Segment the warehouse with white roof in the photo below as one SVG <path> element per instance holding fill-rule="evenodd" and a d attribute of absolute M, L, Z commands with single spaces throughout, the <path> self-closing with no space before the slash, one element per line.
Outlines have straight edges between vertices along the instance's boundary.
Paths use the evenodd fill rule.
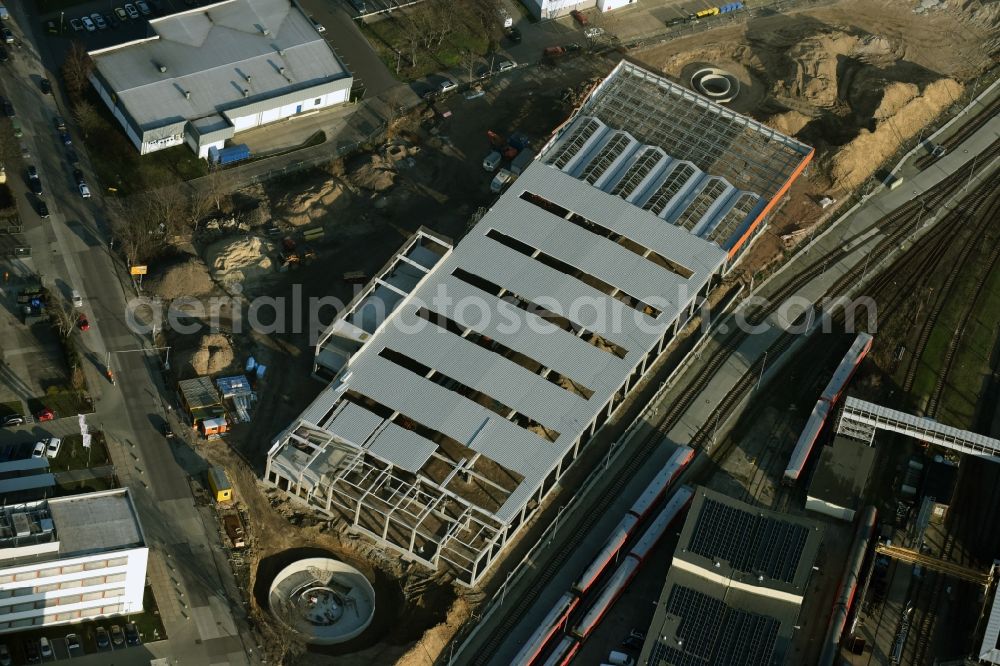
<path fill-rule="evenodd" d="M 134 145 L 143 154 L 185 143 L 201 157 L 206 157 L 210 148 L 220 148 L 237 133 L 286 118 L 347 102 L 354 79 L 306 15 L 290 0 L 225 0 L 149 21 L 152 34 L 146 38 L 90 52 L 94 65 L 91 81 Z"/>
<path fill-rule="evenodd" d="M 582 450 L 702 304 L 756 230 L 762 216 L 810 158 L 811 149 L 690 94 L 675 96 L 674 84 L 622 62 L 457 246 L 425 229 L 416 233 L 340 314 L 316 344 L 315 376 L 330 384 L 287 430 L 279 435 L 269 453 L 264 481 L 431 567 L 445 567 L 468 585 L 477 582 L 536 510 Z M 687 135 L 664 130 L 677 118 L 635 107 L 633 118 L 614 116 L 637 85 L 652 104 L 695 106 L 734 130 L 718 139 L 734 146 L 709 156 L 675 141 Z M 741 133 L 762 131 L 776 152 L 794 152 L 799 159 L 776 162 L 776 177 L 754 179 L 753 170 L 729 173 L 726 187 L 710 197 L 703 191 L 721 165 L 743 152 Z M 683 163 L 692 166 L 688 175 L 663 186 Z M 740 202 L 747 191 L 755 197 L 751 207 Z"/>

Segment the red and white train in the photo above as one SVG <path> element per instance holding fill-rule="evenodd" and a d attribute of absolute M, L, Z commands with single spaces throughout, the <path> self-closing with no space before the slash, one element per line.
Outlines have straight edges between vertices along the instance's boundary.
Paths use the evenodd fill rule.
<path fill-rule="evenodd" d="M 817 439 L 827 420 L 833 412 L 835 406 L 854 373 L 871 348 L 874 337 L 866 333 L 859 333 L 837 368 L 817 402 L 794 448 L 784 474 L 784 480 L 788 483 L 796 483 L 804 469 Z"/>
<path fill-rule="evenodd" d="M 694 490 L 684 485 L 673 494 L 611 576 L 583 618 L 568 632 L 570 616 L 616 557 L 641 523 L 645 520 L 673 483 L 694 458 L 696 452 L 692 448 L 681 446 L 673 453 L 664 467 L 648 485 L 627 512 L 597 555 L 569 591 L 560 597 L 512 661 L 516 666 L 528 666 L 537 663 L 547 666 L 562 666 L 569 663 L 579 649 L 581 642 L 597 625 L 601 618 L 631 581 L 642 561 L 659 540 L 676 517 L 690 502 Z M 558 633 L 562 636 L 543 661 L 537 661 L 547 646 Z"/>

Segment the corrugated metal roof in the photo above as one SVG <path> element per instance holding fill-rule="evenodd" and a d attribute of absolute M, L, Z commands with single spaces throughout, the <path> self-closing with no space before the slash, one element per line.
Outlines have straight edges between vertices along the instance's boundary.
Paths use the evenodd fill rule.
<path fill-rule="evenodd" d="M 354 403 L 345 402 L 334 418 L 325 425 L 325 429 L 355 444 L 363 445 L 380 426 L 385 422 L 384 418 Z"/>
<path fill-rule="evenodd" d="M 150 26 L 158 38 L 110 49 L 95 51 L 93 57 L 97 69 L 139 125 L 145 128 L 181 118 L 190 120 L 214 114 L 221 110 L 247 105 L 263 98 L 270 98 L 350 76 L 333 51 L 307 18 L 287 0 L 233 0 L 225 3 L 152 21 Z"/>
<path fill-rule="evenodd" d="M 391 461 L 393 465 L 416 474 L 437 449 L 437 445 L 414 432 L 406 429 L 394 423 L 389 423 L 370 444 L 369 451 L 380 458 Z"/>

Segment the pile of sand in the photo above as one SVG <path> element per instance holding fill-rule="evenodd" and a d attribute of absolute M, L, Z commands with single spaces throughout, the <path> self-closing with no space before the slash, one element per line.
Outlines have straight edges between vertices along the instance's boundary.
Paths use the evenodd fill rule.
<path fill-rule="evenodd" d="M 878 166 L 957 99 L 963 86 L 923 65 L 905 58 L 918 56 L 897 33 L 871 34 L 856 28 L 839 28 L 803 17 L 793 21 L 773 21 L 773 29 L 758 28 L 741 39 L 723 40 L 708 44 L 701 40 L 686 40 L 649 51 L 642 59 L 684 82 L 691 68 L 712 65 L 723 67 L 761 93 L 759 99 L 748 99 L 743 93 L 730 106 L 736 110 L 760 117 L 768 124 L 818 149 L 816 161 L 822 189 L 841 190 L 853 188 L 866 181 Z"/>
<path fill-rule="evenodd" d="M 207 262 L 214 279 L 226 288 L 238 283 L 245 287 L 272 274 L 274 267 L 274 262 L 269 255 L 274 251 L 273 244 L 255 235 L 243 238 L 222 240 L 208 247 L 206 251 Z"/>
<path fill-rule="evenodd" d="M 149 291 L 165 300 L 172 300 L 183 296 L 198 297 L 208 295 L 212 291 L 214 286 L 208 270 L 204 263 L 196 259 L 191 259 L 183 263 L 172 265 L 154 277 L 148 280 L 146 284 Z"/>
<path fill-rule="evenodd" d="M 878 122 L 874 131 L 862 130 L 857 137 L 837 152 L 829 162 L 830 177 L 838 187 L 847 189 L 859 186 L 871 175 L 876 167 L 895 152 L 901 140 L 907 140 L 916 135 L 920 129 L 936 117 L 945 108 L 961 95 L 964 86 L 950 79 L 941 79 L 927 86 L 920 95 L 912 98 L 883 122 Z"/>
<path fill-rule="evenodd" d="M 293 226 L 302 226 L 320 222 L 326 216 L 336 209 L 343 208 L 349 205 L 349 196 L 342 185 L 335 179 L 330 178 L 307 184 L 305 188 L 285 196 L 274 208 L 275 217 Z"/>
<path fill-rule="evenodd" d="M 352 160 L 347 166 L 347 177 L 357 187 L 375 192 L 383 192 L 394 186 L 396 175 L 392 160 L 375 153 L 369 153 Z"/>
<path fill-rule="evenodd" d="M 231 343 L 226 337 L 220 334 L 206 334 L 201 336 L 194 348 L 178 350 L 174 362 L 182 376 L 192 376 L 215 375 L 229 371 L 233 365 L 235 357 Z"/>

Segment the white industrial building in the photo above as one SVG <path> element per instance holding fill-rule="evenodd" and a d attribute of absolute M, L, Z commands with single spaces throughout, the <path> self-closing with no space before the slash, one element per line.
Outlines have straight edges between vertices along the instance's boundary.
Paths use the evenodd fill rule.
<path fill-rule="evenodd" d="M 537 18 L 548 19 L 565 15 L 574 10 L 584 11 L 596 8 L 600 12 L 611 11 L 632 5 L 638 0 L 525 0 L 525 4 Z"/>
<path fill-rule="evenodd" d="M 142 612 L 148 550 L 128 489 L 112 490 L 6 506 L 0 509 L 0 633 L 20 631 L 26 628 L 75 622 L 85 619 Z"/>
<path fill-rule="evenodd" d="M 475 584 L 531 517 L 590 440 L 686 324 L 762 226 L 763 218 L 811 158 L 812 149 L 624 61 L 592 93 L 575 116 L 558 130 L 539 155 L 457 246 L 425 230 L 416 233 L 329 327 L 316 346 L 315 375 L 330 385 L 271 446 L 264 479 L 289 495 L 428 566 L 451 570 L 462 583 Z"/>
<path fill-rule="evenodd" d="M 353 78 L 307 16 L 290 0 L 227 0 L 148 21 L 152 36 L 90 52 L 95 66 L 90 80 L 141 155 L 185 143 L 201 157 L 207 157 L 210 147 L 220 148 L 237 133 L 283 119 L 348 102 Z"/>

